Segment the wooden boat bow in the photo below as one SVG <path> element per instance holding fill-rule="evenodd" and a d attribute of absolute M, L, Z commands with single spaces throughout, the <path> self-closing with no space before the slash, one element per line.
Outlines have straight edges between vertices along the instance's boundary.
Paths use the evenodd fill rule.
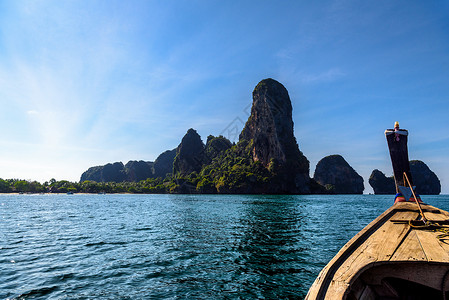
<path fill-rule="evenodd" d="M 422 218 L 418 206 L 412 202 L 400 202 L 395 204 L 369 224 L 346 244 L 320 273 L 307 294 L 306 299 L 403 299 L 404 293 L 412 293 L 413 299 L 444 299 L 446 293 L 449 289 L 449 242 L 441 238 L 442 231 L 435 228 L 420 226 L 410 226 L 411 222 L 425 223 L 419 222 Z M 429 205 L 421 204 L 421 208 L 428 222 L 439 225 L 443 231 L 447 230 L 443 224 L 449 224 L 449 213 Z M 425 298 L 418 298 L 422 294 L 426 294 Z"/>

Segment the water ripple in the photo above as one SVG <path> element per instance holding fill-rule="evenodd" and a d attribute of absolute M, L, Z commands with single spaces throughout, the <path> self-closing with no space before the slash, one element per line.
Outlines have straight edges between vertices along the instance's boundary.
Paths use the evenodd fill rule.
<path fill-rule="evenodd" d="M 390 196 L 281 196 L 159 195 L 35 195 L 0 195 L 0 209 L 2 224 L 0 231 L 0 299 L 167 299 L 292 298 L 303 298 L 319 271 L 347 240 L 392 204 Z M 438 201 L 438 206 L 447 210 L 449 206 L 449 197 L 442 196 L 428 200 Z"/>

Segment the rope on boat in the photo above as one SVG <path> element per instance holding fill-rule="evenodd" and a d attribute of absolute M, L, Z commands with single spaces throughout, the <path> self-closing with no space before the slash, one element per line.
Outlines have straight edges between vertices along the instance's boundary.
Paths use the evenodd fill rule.
<path fill-rule="evenodd" d="M 441 232 L 435 237 L 442 242 L 447 243 L 449 242 L 444 241 L 449 239 L 449 225 L 441 224 L 437 222 L 427 220 L 423 225 L 422 220 L 410 220 L 409 219 L 408 224 L 411 228 L 418 230 L 430 230 L 436 232 Z"/>
<path fill-rule="evenodd" d="M 449 244 L 449 242 L 448 242 L 444 240 L 449 240 L 449 225 L 441 224 L 437 222 L 432 221 L 428 221 L 428 220 L 424 223 L 420 220 L 394 220 L 393 223 L 398 224 L 407 224 L 412 228 L 418 230 L 428 230 L 441 233 L 436 236 L 438 240 L 447 244 Z"/>
<path fill-rule="evenodd" d="M 409 223 L 408 221 L 410 227 L 416 229 L 433 230 L 436 232 L 441 232 L 441 234 L 437 235 L 437 239 L 443 242 L 443 240 L 447 239 L 449 236 L 449 225 L 443 225 L 436 222 L 429 221 L 425 216 L 420 204 L 411 185 L 407 175 L 404 171 L 404 176 L 410 188 L 416 203 L 417 203 L 420 214 L 422 219 L 417 222 L 421 221 L 425 224 L 421 225 L 417 224 L 413 224 L 414 220 L 409 220 Z"/>

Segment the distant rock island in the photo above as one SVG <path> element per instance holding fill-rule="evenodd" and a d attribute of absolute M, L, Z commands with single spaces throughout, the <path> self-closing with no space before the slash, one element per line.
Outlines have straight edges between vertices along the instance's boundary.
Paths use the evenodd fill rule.
<path fill-rule="evenodd" d="M 441 185 L 439 180 L 435 173 L 423 162 L 419 160 L 411 160 L 410 163 L 410 169 L 413 179 L 413 183 L 416 187 L 416 193 L 423 195 L 436 195 L 441 193 Z M 380 171 L 376 169 L 371 174 L 369 179 L 369 183 L 373 189 L 375 194 L 392 194 L 396 193 L 395 181 L 393 176 L 387 177 Z"/>
<path fill-rule="evenodd" d="M 309 177 L 310 166 L 309 161 L 300 150 L 293 131 L 292 105 L 287 89 L 276 80 L 270 78 L 259 81 L 252 93 L 253 101 L 250 115 L 235 145 L 223 136 L 208 136 L 205 145 L 197 131 L 191 128 L 187 131 L 177 148 L 163 152 L 154 162 L 146 161 L 129 161 L 125 166 L 121 161 L 100 166 L 91 167 L 81 175 L 80 184 L 94 191 L 124 191 L 148 193 L 205 193 L 280 194 L 362 194 L 364 189 L 363 179 L 346 161 L 341 155 L 331 155 L 324 158 L 317 164 L 313 178 Z M 392 192 L 390 180 L 379 171 L 374 170 L 369 182 L 376 193 L 387 193 L 394 194 L 394 181 Z M 411 169 L 425 173 L 421 195 L 430 191 L 435 192 L 440 189 L 438 180 L 438 189 L 428 182 L 435 182 L 436 176 L 418 164 Z M 415 183 L 422 183 L 416 176 Z"/>
<path fill-rule="evenodd" d="M 371 187 L 372 187 L 375 194 L 395 194 L 396 190 L 394 178 L 393 176 L 389 177 L 386 177 L 384 173 L 377 169 L 376 169 L 374 170 L 373 170 L 369 178 L 369 183 Z"/>
<path fill-rule="evenodd" d="M 333 194 L 362 194 L 364 189 L 363 179 L 346 161 L 341 155 L 330 155 L 320 160 L 317 165 L 313 178 L 319 183 L 324 186 L 327 192 Z"/>

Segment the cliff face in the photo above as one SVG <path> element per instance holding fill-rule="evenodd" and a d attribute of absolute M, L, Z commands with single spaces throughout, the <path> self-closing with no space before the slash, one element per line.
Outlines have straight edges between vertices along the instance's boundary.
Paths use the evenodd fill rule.
<path fill-rule="evenodd" d="M 144 180 L 148 178 L 153 177 L 153 162 L 148 162 L 144 161 L 140 160 L 142 161 L 130 161 L 125 165 L 126 175 L 126 180 L 129 181 L 139 181 Z"/>
<path fill-rule="evenodd" d="M 317 182 L 326 187 L 326 188 L 329 193 L 342 194 L 362 194 L 364 189 L 363 179 L 345 160 L 341 155 L 332 155 L 321 159 L 318 163 L 313 177 Z"/>
<path fill-rule="evenodd" d="M 440 194 L 441 190 L 441 185 L 439 180 L 435 173 L 431 171 L 429 167 L 423 162 L 418 160 L 411 160 L 410 163 L 410 170 L 413 178 L 413 182 L 416 186 L 416 193 L 423 195 L 435 195 Z"/>
<path fill-rule="evenodd" d="M 200 171 L 204 162 L 204 153 L 205 147 L 200 137 L 197 132 L 193 129 L 189 129 L 186 134 L 177 148 L 177 153 L 173 165 L 174 174 L 181 174 L 186 175 L 191 173 Z"/>
<path fill-rule="evenodd" d="M 249 142 L 252 159 L 261 163 L 261 164 L 277 174 L 279 178 L 280 189 L 286 192 L 301 193 L 310 193 L 309 163 L 307 159 L 300 151 L 293 133 L 292 106 L 288 93 L 284 86 L 278 82 L 272 79 L 264 79 L 255 88 L 253 92 L 253 102 L 250 115 L 240 136 L 240 141 L 245 140 Z"/>
<path fill-rule="evenodd" d="M 154 170 L 154 177 L 158 177 L 165 178 L 168 174 L 172 174 L 173 170 L 173 165 L 176 154 L 176 149 L 172 149 L 174 150 L 168 150 L 159 155 L 154 162 L 153 168 Z"/>
<path fill-rule="evenodd" d="M 159 156 L 154 163 L 149 161 L 130 161 L 124 166 L 122 162 L 108 163 L 107 165 L 91 167 L 81 175 L 80 183 L 87 180 L 98 182 L 117 182 L 128 181 L 135 182 L 147 179 L 148 178 L 153 178 L 160 177 L 165 178 L 167 174 L 171 174 L 173 170 L 173 161 L 176 154 L 176 149 L 170 151 L 166 151 Z"/>
<path fill-rule="evenodd" d="M 386 177 L 385 174 L 380 171 L 376 169 L 374 169 L 369 178 L 369 183 L 371 187 L 372 187 L 375 194 L 394 194 L 396 189 L 395 185 L 394 178 L 393 176 L 389 177 Z"/>
<path fill-rule="evenodd" d="M 120 161 L 115 163 L 109 163 L 103 166 L 96 166 L 90 168 L 81 175 L 81 181 L 89 180 L 99 182 L 118 182 L 125 181 L 127 176 L 126 171 L 124 165 Z"/>

